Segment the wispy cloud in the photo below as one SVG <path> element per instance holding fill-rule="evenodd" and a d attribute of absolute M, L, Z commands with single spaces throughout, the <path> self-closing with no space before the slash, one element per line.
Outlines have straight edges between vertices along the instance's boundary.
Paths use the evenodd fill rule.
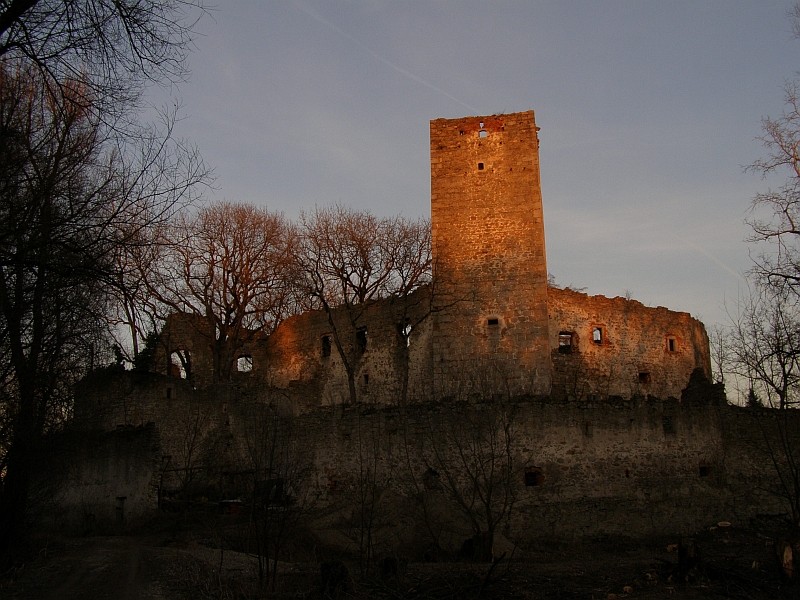
<path fill-rule="evenodd" d="M 457 103 L 473 113 L 477 113 L 478 109 L 463 101 L 423 78 L 396 64 L 386 58 L 362 42 L 327 19 L 317 11 L 303 1 L 298 1 L 294 3 L 297 9 L 321 24 L 331 29 L 364 51 L 383 64 L 405 77 Z"/>

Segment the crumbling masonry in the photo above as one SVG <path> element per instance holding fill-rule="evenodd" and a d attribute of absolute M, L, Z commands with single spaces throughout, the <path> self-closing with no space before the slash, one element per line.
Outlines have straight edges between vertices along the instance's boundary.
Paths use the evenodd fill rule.
<path fill-rule="evenodd" d="M 710 376 L 708 341 L 703 325 L 686 313 L 646 307 L 637 301 L 588 295 L 548 286 L 537 132 L 533 112 L 431 121 L 430 133 L 431 163 L 431 212 L 434 283 L 407 298 L 387 300 L 370 306 L 357 326 L 346 335 L 360 351 L 357 379 L 361 402 L 385 404 L 455 397 L 485 391 L 471 387 L 489 371 L 514 395 L 550 396 L 565 398 L 654 396 L 678 398 L 695 368 Z M 346 376 L 332 338 L 326 314 L 310 312 L 286 320 L 270 338 L 242 350 L 243 375 L 283 390 L 298 413 L 316 406 L 348 401 Z M 210 346 L 191 317 L 175 315 L 163 334 L 169 353 L 162 353 L 158 361 L 161 373 L 174 369 L 167 354 L 191 356 L 191 377 L 197 386 L 210 382 L 211 365 Z M 411 327 L 409 342 L 398 330 Z"/>
<path fill-rule="evenodd" d="M 505 518 L 505 532 L 519 542 L 546 536 L 686 532 L 713 521 L 742 519 L 756 512 L 782 510 L 781 500 L 766 492 L 774 482 L 766 461 L 753 450 L 761 440 L 755 414 L 728 406 L 707 379 L 710 374 L 708 339 L 703 325 L 688 314 L 644 306 L 633 299 L 597 297 L 548 285 L 538 151 L 538 130 L 532 112 L 431 121 L 431 146 L 433 283 L 406 298 L 372 302 L 349 334 L 349 351 L 356 351 L 357 404 L 350 404 L 346 376 L 324 312 L 308 312 L 285 320 L 274 333 L 242 349 L 230 383 L 212 383 L 210 346 L 190 316 L 174 315 L 165 326 L 152 373 L 107 371 L 85 381 L 76 406 L 76 427 L 104 431 L 156 424 L 160 443 L 139 467 L 156 464 L 149 480 L 152 498 L 202 485 L 206 497 L 232 497 L 247 493 L 241 474 L 258 477 L 248 454 L 248 439 L 276 424 L 294 464 L 306 464 L 304 480 L 291 482 L 292 490 L 331 510 L 320 527 L 328 530 L 346 522 L 367 459 L 387 529 L 396 528 L 386 539 L 424 535 L 415 502 L 431 502 L 441 510 L 439 545 L 455 547 L 472 532 L 442 490 L 444 475 L 454 467 L 454 481 L 468 479 L 451 446 L 464 436 L 488 440 L 487 425 L 513 438 L 505 447 L 504 464 L 511 469 L 504 488 L 515 495 L 514 511 Z M 128 476 L 119 480 L 115 496 L 101 497 L 100 486 L 83 485 L 81 511 L 99 515 L 135 491 Z M 290 476 L 274 466 L 259 477 L 282 482 Z"/>

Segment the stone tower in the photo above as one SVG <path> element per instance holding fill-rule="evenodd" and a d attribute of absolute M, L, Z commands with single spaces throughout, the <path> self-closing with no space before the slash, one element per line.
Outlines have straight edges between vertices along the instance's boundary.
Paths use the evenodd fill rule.
<path fill-rule="evenodd" d="M 430 126 L 431 162 L 431 211 L 435 285 L 433 296 L 433 359 L 434 393 L 439 397 L 462 393 L 469 388 L 482 393 L 500 386 L 509 386 L 513 393 L 549 393 L 551 380 L 551 363 L 548 336 L 547 276 L 537 134 L 533 111 L 520 113 L 433 120 Z"/>

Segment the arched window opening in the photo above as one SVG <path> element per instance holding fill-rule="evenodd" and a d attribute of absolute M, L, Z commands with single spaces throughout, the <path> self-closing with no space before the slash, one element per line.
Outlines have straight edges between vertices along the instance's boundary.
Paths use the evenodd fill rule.
<path fill-rule="evenodd" d="M 412 325 L 408 321 L 404 321 L 406 322 L 398 324 L 398 333 L 401 341 L 406 347 L 410 347 L 410 337 L 412 330 Z"/>
<path fill-rule="evenodd" d="M 191 375 L 191 357 L 189 351 L 181 349 L 173 351 L 170 355 L 170 371 L 168 375 L 182 379 L 188 379 Z"/>

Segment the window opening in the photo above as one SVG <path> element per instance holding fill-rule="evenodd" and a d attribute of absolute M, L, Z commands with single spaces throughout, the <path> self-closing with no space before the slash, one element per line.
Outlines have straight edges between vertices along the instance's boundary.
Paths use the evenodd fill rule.
<path fill-rule="evenodd" d="M 676 430 L 672 416 L 668 415 L 664 415 L 662 418 L 662 426 L 664 434 L 672 435 L 676 434 Z"/>
<path fill-rule="evenodd" d="M 177 377 L 183 379 L 188 379 L 191 374 L 191 357 L 189 351 L 185 350 L 175 350 L 170 355 L 170 376 Z"/>
<path fill-rule="evenodd" d="M 323 357 L 329 357 L 331 354 L 331 349 L 332 345 L 331 342 L 331 338 L 328 334 L 321 337 L 321 349 Z"/>
<path fill-rule="evenodd" d="M 249 355 L 243 355 L 237 358 L 237 371 L 241 373 L 250 373 L 253 369 L 253 357 Z"/>
<path fill-rule="evenodd" d="M 526 487 L 537 487 L 543 485 L 544 481 L 544 475 L 541 468 L 535 467 L 529 467 L 525 469 L 524 479 L 524 483 Z"/>
<path fill-rule="evenodd" d="M 479 162 L 477 165 L 478 170 L 484 170 L 484 164 L 483 162 Z"/>
<path fill-rule="evenodd" d="M 558 342 L 558 349 L 559 353 L 564 354 L 571 354 L 573 350 L 573 332 L 563 331 L 559 333 Z"/>
<path fill-rule="evenodd" d="M 167 387 L 166 390 L 166 397 L 167 399 L 171 399 L 172 397 L 172 389 L 171 387 Z"/>
<path fill-rule="evenodd" d="M 479 138 L 485 138 L 488 136 L 488 132 L 486 130 L 482 130 L 480 131 L 479 132 Z"/>
<path fill-rule="evenodd" d="M 639 383 L 642 384 L 650 384 L 651 380 L 651 376 L 649 372 L 639 372 L 638 377 Z"/>
<path fill-rule="evenodd" d="M 484 127 L 484 122 L 482 121 L 480 123 L 479 121 L 479 126 L 482 130 Z"/>
<path fill-rule="evenodd" d="M 708 477 L 710 474 L 711 470 L 709 465 L 705 463 L 700 463 L 699 466 L 699 476 L 702 477 Z"/>
<path fill-rule="evenodd" d="M 670 336 L 668 337 L 667 338 L 667 351 L 670 352 L 675 352 L 677 348 L 676 338 Z"/>
<path fill-rule="evenodd" d="M 423 484 L 426 490 L 437 490 L 441 488 L 440 475 L 435 469 L 429 467 L 425 472 L 422 477 Z"/>
<path fill-rule="evenodd" d="M 273 506 L 286 504 L 289 498 L 285 479 L 279 477 L 270 479 L 256 481 L 254 487 L 255 496 L 262 504 L 262 506 Z"/>
<path fill-rule="evenodd" d="M 367 374 L 365 373 L 363 377 L 364 385 L 365 387 L 369 385 L 369 374 Z"/>
<path fill-rule="evenodd" d="M 601 327 L 596 327 L 593 329 L 592 336 L 593 342 L 596 344 L 602 344 L 603 340 L 603 331 Z"/>
<path fill-rule="evenodd" d="M 124 523 L 125 519 L 125 502 L 127 498 L 126 496 L 120 496 L 116 498 L 116 505 L 115 509 L 116 515 L 116 520 L 118 524 Z"/>
<path fill-rule="evenodd" d="M 356 342 L 359 353 L 364 353 L 367 349 L 367 327 L 359 327 L 356 332 Z"/>
<path fill-rule="evenodd" d="M 487 323 L 490 326 L 499 326 L 499 318 L 493 317 L 492 318 L 488 318 Z"/>
<path fill-rule="evenodd" d="M 412 326 L 407 320 L 404 325 L 403 323 L 398 324 L 398 330 L 400 337 L 401 341 L 405 344 L 406 348 L 410 346 L 410 337 L 412 329 Z"/>

